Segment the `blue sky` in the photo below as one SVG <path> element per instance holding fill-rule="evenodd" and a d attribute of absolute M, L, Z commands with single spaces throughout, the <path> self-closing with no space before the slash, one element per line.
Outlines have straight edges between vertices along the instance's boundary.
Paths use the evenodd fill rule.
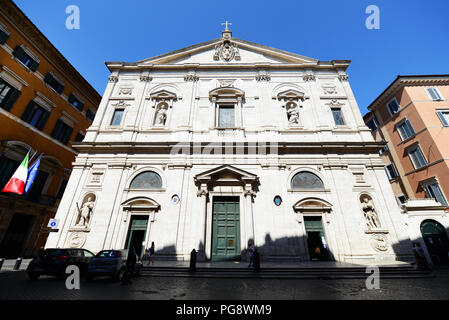
<path fill-rule="evenodd" d="M 209 0 L 172 1 L 134 0 L 121 1 L 115 0 L 14 0 L 17 4 L 41 31 L 90 83 L 101 95 L 106 87 L 108 71 L 104 64 L 105 61 L 136 61 L 219 37 L 223 28 L 220 24 L 227 19 L 233 24 L 231 28 L 235 37 L 322 60 L 345 59 L 353 60 L 347 71 L 351 85 L 362 113 L 366 113 L 366 107 L 400 74 L 449 74 L 449 20 L 447 16 L 449 9 L 449 0 L 379 0 L 301 1 L 229 0 L 225 1 Z M 65 26 L 67 15 L 65 11 L 68 5 L 77 5 L 80 9 L 80 30 L 68 30 Z M 365 26 L 365 21 L 369 15 L 364 12 L 369 4 L 380 8 L 380 30 L 368 30 Z"/>

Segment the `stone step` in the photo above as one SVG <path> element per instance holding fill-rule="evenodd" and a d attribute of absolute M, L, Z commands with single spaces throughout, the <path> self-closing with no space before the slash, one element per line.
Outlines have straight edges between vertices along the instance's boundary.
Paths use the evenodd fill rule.
<path fill-rule="evenodd" d="M 347 278 L 358 279 L 365 279 L 370 275 L 366 273 L 366 268 L 353 267 L 345 268 L 262 268 L 259 272 L 255 272 L 251 269 L 239 268 L 198 268 L 196 272 L 192 273 L 185 267 L 144 267 L 143 275 L 153 276 L 195 277 L 228 278 L 270 278 L 275 279 L 279 278 L 302 279 L 343 279 Z M 426 278 L 435 276 L 432 271 L 418 270 L 408 266 L 404 267 L 380 267 L 380 273 L 382 278 L 387 278 L 391 279 L 396 278 L 400 279 L 405 278 Z"/>

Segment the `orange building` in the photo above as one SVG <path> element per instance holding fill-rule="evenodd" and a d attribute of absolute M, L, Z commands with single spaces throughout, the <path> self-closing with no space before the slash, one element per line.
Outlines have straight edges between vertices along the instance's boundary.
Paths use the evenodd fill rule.
<path fill-rule="evenodd" d="M 449 75 L 419 75 L 403 76 L 399 75 L 368 107 L 369 111 L 364 117 L 365 122 L 371 129 L 375 139 L 379 141 L 384 140 L 386 145 L 382 152 L 382 157 L 386 164 L 386 170 L 399 204 L 403 204 L 407 199 L 420 198 L 433 198 L 443 205 L 448 205 L 449 195 Z"/>
<path fill-rule="evenodd" d="M 46 227 L 49 219 L 54 216 L 68 180 L 73 162 L 77 153 L 71 146 L 73 141 L 81 141 L 84 137 L 86 130 L 91 124 L 101 97 L 12 1 L 2 1 L 0 8 L 0 189 L 1 191 L 27 153 L 38 155 L 43 154 L 39 170 L 32 187 L 28 193 L 22 196 L 6 193 L 0 193 L 0 257 L 30 256 L 45 244 L 48 233 Z"/>

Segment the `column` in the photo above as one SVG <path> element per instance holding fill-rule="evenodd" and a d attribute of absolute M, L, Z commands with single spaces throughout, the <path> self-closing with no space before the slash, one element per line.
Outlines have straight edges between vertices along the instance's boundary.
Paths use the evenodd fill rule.
<path fill-rule="evenodd" d="M 199 240 L 203 247 L 198 248 L 200 257 L 205 257 L 207 260 L 210 259 L 210 251 L 211 249 L 210 245 L 210 241 L 207 241 L 207 233 L 209 233 L 206 227 L 208 222 L 209 218 L 207 210 L 207 198 L 208 194 L 207 187 L 207 183 L 202 183 L 197 193 L 197 196 L 201 197 L 201 204 L 200 209 L 202 213 L 199 220 L 200 230 L 199 234 L 200 236 Z"/>
<path fill-rule="evenodd" d="M 252 185 L 250 184 L 246 184 L 245 186 L 245 190 L 244 194 L 245 198 L 245 215 L 246 227 L 245 225 L 247 240 L 246 238 L 245 248 L 249 247 L 248 246 L 248 241 L 252 240 L 255 246 L 257 245 L 255 237 L 254 219 L 253 214 L 253 197 L 255 197 L 255 193 L 252 189 Z"/>

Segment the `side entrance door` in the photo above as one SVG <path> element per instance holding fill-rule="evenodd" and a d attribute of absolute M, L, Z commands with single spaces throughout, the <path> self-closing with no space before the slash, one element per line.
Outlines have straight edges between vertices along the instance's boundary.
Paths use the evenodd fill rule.
<path fill-rule="evenodd" d="M 329 255 L 325 239 L 324 228 L 323 228 L 321 216 L 315 217 L 304 217 L 304 220 L 306 232 L 307 244 L 310 258 L 312 261 L 325 260 L 329 260 Z"/>
<path fill-rule="evenodd" d="M 240 214 L 239 197 L 213 197 L 213 215 L 212 238 L 212 261 L 229 260 L 238 260 L 241 258 L 240 235 Z"/>
<path fill-rule="evenodd" d="M 145 239 L 148 222 L 149 216 L 133 215 L 131 218 L 131 220 L 127 237 L 125 249 L 130 249 L 134 245 L 136 250 L 136 254 L 140 257 L 142 257 L 143 251 L 142 253 L 143 247 L 142 243 Z"/>

